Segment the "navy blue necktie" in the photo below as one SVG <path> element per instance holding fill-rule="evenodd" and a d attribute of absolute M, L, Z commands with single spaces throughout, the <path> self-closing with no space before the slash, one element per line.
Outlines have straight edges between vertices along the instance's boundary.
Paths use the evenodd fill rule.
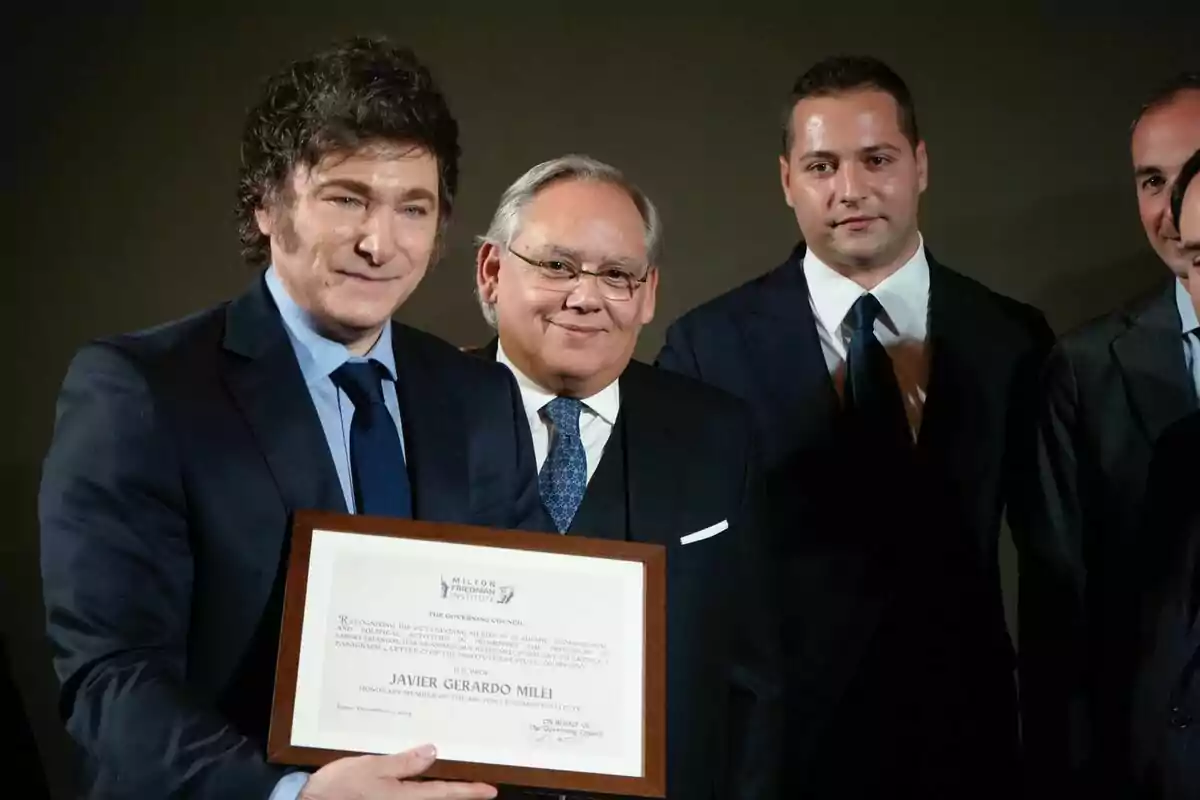
<path fill-rule="evenodd" d="M 586 454 L 580 436 L 579 421 L 583 403 L 577 399 L 566 397 L 556 397 L 540 410 L 554 425 L 553 441 L 546 460 L 539 474 L 539 490 L 544 505 L 560 533 L 565 533 L 569 528 L 586 490 L 587 476 Z"/>
<path fill-rule="evenodd" d="M 852 330 L 847 356 L 844 390 L 844 412 L 855 435 L 862 438 L 857 444 L 872 451 L 899 454 L 908 452 L 912 447 L 912 436 L 892 362 L 885 348 L 874 334 L 874 324 L 882 309 L 878 300 L 869 293 L 858 298 L 846 318 Z"/>
<path fill-rule="evenodd" d="M 391 375 L 376 361 L 365 362 L 347 362 L 332 373 L 332 380 L 347 394 L 354 406 L 350 437 L 350 460 L 357 510 L 361 514 L 412 518 L 411 494 L 402 445 L 396 425 L 384 402 L 382 380 Z"/>

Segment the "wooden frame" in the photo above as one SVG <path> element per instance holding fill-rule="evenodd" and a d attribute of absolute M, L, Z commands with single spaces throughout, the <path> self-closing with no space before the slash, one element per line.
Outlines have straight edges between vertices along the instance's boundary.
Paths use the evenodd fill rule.
<path fill-rule="evenodd" d="M 313 532 L 319 530 L 424 540 L 640 562 L 644 568 L 643 768 L 641 777 L 635 777 L 440 760 L 420 777 L 471 781 L 577 792 L 591 792 L 657 798 L 665 797 L 666 765 L 666 551 L 664 546 L 572 536 L 495 529 L 466 525 L 308 511 L 296 513 L 291 539 L 267 757 L 272 762 L 298 766 L 318 767 L 355 753 L 291 745 L 291 738 Z"/>

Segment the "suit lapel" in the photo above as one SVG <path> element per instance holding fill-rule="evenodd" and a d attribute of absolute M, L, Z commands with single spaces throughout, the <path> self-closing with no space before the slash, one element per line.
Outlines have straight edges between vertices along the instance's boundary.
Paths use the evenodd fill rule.
<path fill-rule="evenodd" d="M 568 531 L 572 535 L 584 535 L 588 537 L 623 540 L 627 535 L 628 482 L 627 478 L 628 442 L 624 396 L 622 407 L 596 470 L 588 484 L 582 501 Z M 620 386 L 624 395 L 624 380 Z"/>
<path fill-rule="evenodd" d="M 1164 292 L 1153 300 L 1131 319 L 1131 327 L 1113 342 L 1113 354 L 1122 373 L 1131 403 L 1148 440 L 1153 442 L 1166 427 L 1195 407 L 1195 390 L 1184 361 L 1181 324 L 1175 302 L 1175 285 L 1173 280 Z"/>
<path fill-rule="evenodd" d="M 929 255 L 930 273 L 929 326 L 928 347 L 930 362 L 925 404 L 917 443 L 918 458 L 924 463 L 941 462 L 946 466 L 943 474 L 960 477 L 969 482 L 979 458 L 977 448 L 984 432 L 981 427 L 986 426 L 987 388 L 980 382 L 986 377 L 977 365 L 988 362 L 983 357 L 986 344 L 977 326 L 978 320 L 963 304 L 965 298 L 954 291 L 954 276 Z"/>
<path fill-rule="evenodd" d="M 450 522 L 469 522 L 471 517 L 466 439 L 468 435 L 462 410 L 450 399 L 456 396 L 445 383 L 445 375 L 433 362 L 412 331 L 402 324 L 393 323 L 393 342 L 398 377 L 397 391 L 405 442 L 406 462 L 412 488 L 414 518 Z"/>
<path fill-rule="evenodd" d="M 290 513 L 300 508 L 346 512 L 345 500 L 321 425 L 283 324 L 261 278 L 256 286 L 228 306 L 224 344 L 228 357 L 224 378 L 234 401 L 244 415 Z"/>
<path fill-rule="evenodd" d="M 678 451 L 677 437 L 686 434 L 675 427 L 677 417 L 669 403 L 654 393 L 647 372 L 654 368 L 632 360 L 621 377 L 621 406 L 620 419 L 624 422 L 625 486 L 628 509 L 629 539 L 637 542 L 667 544 L 677 527 L 673 522 L 686 500 L 679 476 L 663 466 L 671 462 L 662 455 Z"/>
<path fill-rule="evenodd" d="M 772 407 L 771 424 L 772 436 L 762 443 L 767 464 L 773 464 L 794 452 L 797 441 L 805 450 L 832 445 L 841 405 L 832 383 L 821 347 L 803 270 L 804 247 L 799 246 L 789 260 L 762 285 L 763 295 L 757 309 L 746 321 L 747 353 L 753 362 L 750 366 L 751 374 L 762 387 L 764 400 Z"/>

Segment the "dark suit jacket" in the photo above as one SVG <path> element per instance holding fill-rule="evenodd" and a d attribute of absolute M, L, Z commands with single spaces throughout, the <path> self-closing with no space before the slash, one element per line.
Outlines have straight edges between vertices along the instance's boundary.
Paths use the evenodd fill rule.
<path fill-rule="evenodd" d="M 1147 485 L 1144 540 L 1149 555 L 1140 560 L 1145 565 L 1137 652 L 1141 655 L 1135 675 L 1132 723 L 1132 770 L 1136 789 L 1131 795 L 1146 800 L 1192 800 L 1200 796 L 1200 669 L 1200 618 L 1195 607 L 1200 599 L 1200 504 L 1200 415 L 1198 411 L 1167 428 L 1155 447 Z"/>
<path fill-rule="evenodd" d="M 1046 363 L 1039 427 L 1038 495 L 1031 523 L 1017 542 L 1020 558 L 1020 643 L 1025 735 L 1031 785 L 1056 798 L 1064 792 L 1111 791 L 1127 759 L 1128 704 L 1134 644 L 1128 637 L 1136 628 L 1135 561 L 1141 554 L 1139 515 L 1153 443 L 1164 428 L 1196 407 L 1195 391 L 1184 362 L 1181 326 L 1172 281 L 1160 291 L 1129 308 L 1098 319 L 1061 338 Z"/>
<path fill-rule="evenodd" d="M 667 546 L 668 797 L 683 800 L 775 800 L 781 796 L 777 782 L 780 729 L 778 624 L 771 596 L 779 588 L 768 569 L 758 512 L 761 508 L 757 465 L 747 412 L 735 398 L 704 385 L 635 361 L 620 376 L 621 406 L 615 425 L 568 534 L 660 544 Z M 710 538 L 684 545 L 679 538 L 727 520 L 729 529 Z M 495 358 L 495 341 L 479 354 Z"/>
<path fill-rule="evenodd" d="M 922 425 L 910 468 L 887 475 L 841 440 L 840 404 L 823 357 L 808 297 L 801 245 L 783 265 L 686 314 L 671 326 L 658 363 L 727 389 L 749 403 L 764 450 L 774 555 L 784 570 L 785 689 L 787 712 L 784 757 L 790 796 L 810 798 L 905 796 L 990 798 L 1011 796 L 1016 778 L 1017 718 L 1013 673 L 1014 656 L 1005 626 L 997 554 L 1002 509 L 1016 490 L 1032 445 L 1030 413 L 1036 368 L 1053 337 L 1040 312 L 994 293 L 930 259 L 930 377 Z"/>
<path fill-rule="evenodd" d="M 54 435 L 44 466 L 40 497 L 42 564 L 46 608 L 67 729 L 87 754 L 89 798 L 266 798 L 285 770 L 264 763 L 290 517 L 298 508 L 345 512 L 344 499 L 326 440 L 281 319 L 261 279 L 239 299 L 156 329 L 95 342 L 81 349 L 69 367 L 60 396 Z M 518 528 L 537 507 L 536 482 L 518 393 L 508 371 L 476 360 L 426 333 L 394 325 L 397 383 L 416 518 Z"/>

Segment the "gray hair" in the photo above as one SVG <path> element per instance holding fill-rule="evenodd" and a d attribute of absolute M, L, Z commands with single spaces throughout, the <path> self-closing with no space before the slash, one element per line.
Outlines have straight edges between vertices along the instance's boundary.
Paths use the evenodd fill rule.
<path fill-rule="evenodd" d="M 537 164 L 520 177 L 502 194 L 499 204 L 486 233 L 476 238 L 478 245 L 489 243 L 506 249 L 518 233 L 522 211 L 541 191 L 553 183 L 566 180 L 578 180 L 608 183 L 627 192 L 642 217 L 645 231 L 645 243 L 650 265 L 657 265 L 661 244 L 661 221 L 657 208 L 646 194 L 615 167 L 585 155 L 571 154 Z M 496 328 L 496 316 L 494 304 L 485 301 L 477 287 L 476 292 L 484 318 L 492 328 Z"/>

